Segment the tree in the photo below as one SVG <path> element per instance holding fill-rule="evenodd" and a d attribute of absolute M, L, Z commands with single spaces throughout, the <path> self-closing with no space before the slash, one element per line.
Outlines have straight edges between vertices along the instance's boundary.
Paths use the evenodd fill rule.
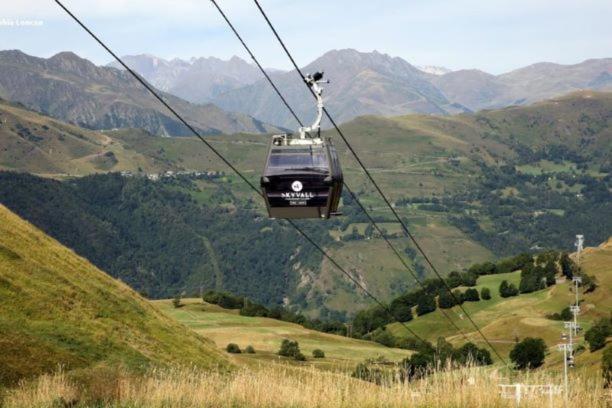
<path fill-rule="evenodd" d="M 608 336 L 612 335 L 612 323 L 610 318 L 602 318 L 595 323 L 585 334 L 585 339 L 589 344 L 589 348 L 591 352 L 598 350 L 604 347 Z"/>
<path fill-rule="evenodd" d="M 488 287 L 483 287 L 481 290 L 481 298 L 484 300 L 489 300 L 491 299 L 491 295 L 490 290 Z"/>
<path fill-rule="evenodd" d="M 299 361 L 305 361 L 306 357 L 301 353 L 298 342 L 289 340 L 288 339 L 284 339 L 281 344 L 281 346 L 278 352 L 279 355 L 287 357 L 291 357 Z"/>
<path fill-rule="evenodd" d="M 393 315 L 396 320 L 400 322 L 405 322 L 409 321 L 413 319 L 412 310 L 411 306 L 405 303 L 399 302 L 392 302 L 390 308 Z"/>
<path fill-rule="evenodd" d="M 325 358 L 325 354 L 323 350 L 319 349 L 314 349 L 316 350 L 313 350 L 312 354 L 314 358 Z"/>
<path fill-rule="evenodd" d="M 456 303 L 454 298 L 449 291 L 445 290 L 442 290 L 439 295 L 438 300 L 438 306 L 442 309 L 447 309 L 453 307 Z"/>
<path fill-rule="evenodd" d="M 252 345 L 248 345 L 245 349 L 245 353 L 250 354 L 254 354 L 256 353 L 254 347 Z"/>
<path fill-rule="evenodd" d="M 561 268 L 563 275 L 564 275 L 569 279 L 571 279 L 578 269 L 576 265 L 571 259 L 567 253 L 563 253 L 561 256 L 560 261 Z"/>
<path fill-rule="evenodd" d="M 435 299 L 432 295 L 428 294 L 424 294 L 420 296 L 417 305 L 416 312 L 418 316 L 421 316 L 428 313 L 435 311 L 436 305 Z"/>
<path fill-rule="evenodd" d="M 353 329 L 355 334 L 362 336 L 370 332 L 379 327 L 381 327 L 391 322 L 392 320 L 387 311 L 380 306 L 372 306 L 374 307 L 359 311 L 353 320 Z"/>
<path fill-rule="evenodd" d="M 517 369 L 535 369 L 543 364 L 547 348 L 545 342 L 540 338 L 527 337 L 522 341 L 515 345 L 510 354 L 510 360 L 514 362 Z"/>
<path fill-rule="evenodd" d="M 466 273 L 461 274 L 462 285 L 470 287 L 475 286 L 476 286 L 478 275 L 470 272 Z"/>
<path fill-rule="evenodd" d="M 468 342 L 454 352 L 454 360 L 463 365 L 469 364 L 482 365 L 488 365 L 492 364 L 492 359 L 488 350 L 479 348 L 475 344 Z"/>
<path fill-rule="evenodd" d="M 174 308 L 179 308 L 182 306 L 181 299 L 181 294 L 179 291 L 175 296 L 172 301 Z"/>
<path fill-rule="evenodd" d="M 573 316 L 569 307 L 564 307 L 566 308 L 562 309 L 561 313 L 556 312 L 550 315 L 547 315 L 547 319 L 548 318 L 552 320 L 567 321 L 572 320 Z"/>
<path fill-rule="evenodd" d="M 395 337 L 388 331 L 383 327 L 382 327 L 375 330 L 370 336 L 371 340 L 383 345 L 387 347 L 394 347 L 397 341 Z"/>
<path fill-rule="evenodd" d="M 226 350 L 228 353 L 239 354 L 241 353 L 241 351 L 238 345 L 234 343 L 230 343 L 226 346 Z"/>
<path fill-rule="evenodd" d="M 518 290 L 514 284 L 510 283 L 509 284 L 507 280 L 503 280 L 500 285 L 499 290 L 500 296 L 506 298 L 506 297 L 510 297 L 518 295 L 519 291 Z"/>
<path fill-rule="evenodd" d="M 480 299 L 479 293 L 477 289 L 473 288 L 468 288 L 463 295 L 463 299 L 466 301 L 479 301 Z"/>
<path fill-rule="evenodd" d="M 461 285 L 462 284 L 462 280 L 461 275 L 460 273 L 456 271 L 451 271 L 447 278 L 447 284 L 448 284 L 450 288 L 455 288 Z"/>

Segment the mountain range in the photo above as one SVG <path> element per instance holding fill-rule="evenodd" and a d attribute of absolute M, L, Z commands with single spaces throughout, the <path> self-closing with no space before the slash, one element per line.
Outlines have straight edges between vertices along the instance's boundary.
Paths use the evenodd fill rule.
<path fill-rule="evenodd" d="M 500 75 L 494 75 L 475 69 L 452 71 L 444 67 L 428 66 L 414 66 L 402 59 L 377 52 L 361 52 L 351 49 L 331 50 L 304 67 L 302 72 L 324 71 L 330 82 L 325 91 L 327 105 L 337 121 L 344 122 L 361 115 L 399 115 L 409 113 L 450 114 L 516 105 L 525 105 L 581 89 L 612 90 L 612 58 L 588 60 L 574 65 L 564 65 L 549 63 L 538 63 Z M 196 103 L 211 102 L 225 110 L 244 113 L 266 122 L 290 128 L 296 128 L 295 121 L 268 83 L 254 66 L 236 57 L 224 62 L 214 58 L 192 59 L 191 63 L 181 60 L 165 61 L 153 56 L 125 56 L 128 64 L 161 89 Z M 302 120 L 308 123 L 314 116 L 314 102 L 295 72 L 269 71 L 271 77 Z"/>
<path fill-rule="evenodd" d="M 167 60 L 147 54 L 131 55 L 122 57 L 123 61 L 159 89 L 194 103 L 208 103 L 215 97 L 226 92 L 254 83 L 262 76 L 256 66 L 248 63 L 242 59 L 235 56 L 227 61 L 214 57 L 202 58 L 193 58 L 188 61 L 176 58 L 171 60 Z M 107 65 L 109 66 L 122 69 L 121 65 L 116 61 Z"/>
<path fill-rule="evenodd" d="M 29 108 L 69 123 L 90 129 L 141 128 L 157 135 L 170 136 L 184 136 L 190 134 L 188 129 L 169 112 L 140 84 L 127 72 L 108 67 L 100 67 L 70 52 L 64 52 L 47 59 L 30 56 L 18 50 L 0 51 L 0 97 L 15 102 L 21 103 Z M 161 92 L 162 97 L 181 114 L 188 122 L 203 134 L 236 133 L 241 132 L 266 133 L 279 130 L 241 113 L 228 113 L 211 104 L 199 105 L 188 102 L 170 94 Z"/>

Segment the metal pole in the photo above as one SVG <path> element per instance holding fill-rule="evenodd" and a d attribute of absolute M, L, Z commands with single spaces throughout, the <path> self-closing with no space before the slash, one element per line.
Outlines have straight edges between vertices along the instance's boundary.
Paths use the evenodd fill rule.
<path fill-rule="evenodd" d="M 567 352 L 567 345 L 564 345 L 563 349 L 564 353 L 564 388 L 565 400 L 565 404 L 567 404 L 568 396 L 568 373 Z"/>

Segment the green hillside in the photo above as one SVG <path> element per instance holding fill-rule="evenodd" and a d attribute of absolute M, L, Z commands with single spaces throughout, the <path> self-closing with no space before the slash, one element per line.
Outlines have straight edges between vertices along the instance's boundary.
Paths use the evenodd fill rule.
<path fill-rule="evenodd" d="M 225 366 L 227 362 L 210 341 L 192 332 L 166 316 L 121 282 L 110 277 L 9 211 L 0 205 L 0 351 L 0 384 L 12 383 L 23 377 L 29 377 L 61 367 L 66 370 L 104 365 L 122 365 L 131 369 L 141 369 L 152 364 L 168 365 L 178 363 L 185 365 L 193 364 L 200 367 Z"/>
<path fill-rule="evenodd" d="M 544 338 L 550 349 L 549 364 L 558 364 L 560 360 L 554 348 L 560 341 L 560 336 L 563 331 L 563 322 L 549 319 L 547 315 L 560 312 L 575 301 L 575 295 L 571 281 L 560 278 L 560 282 L 547 289 L 508 298 L 501 298 L 498 289 L 502 280 L 506 280 L 518 286 L 520 279 L 520 271 L 509 273 L 483 276 L 478 279 L 476 288 L 480 291 L 485 286 L 491 290 L 492 299 L 475 302 L 466 302 L 462 305 L 503 357 L 507 356 L 517 339 L 533 336 Z M 612 311 L 612 239 L 598 247 L 585 249 L 581 257 L 581 267 L 586 274 L 595 277 L 598 286 L 593 292 L 585 293 L 581 289 L 581 313 L 578 321 L 584 329 L 579 337 L 579 343 L 584 344 L 583 336 L 595 320 L 609 315 Z M 432 341 L 441 335 L 455 343 L 461 343 L 465 341 L 462 335 L 453 328 L 438 308 L 435 312 L 417 317 L 405 324 L 420 335 Z M 446 309 L 447 313 L 470 340 L 482 346 L 483 340 L 465 316 L 459 307 L 455 306 L 451 309 Z M 576 359 L 578 366 L 583 365 L 599 364 L 602 352 L 592 353 L 583 350 Z M 387 326 L 397 336 L 402 337 L 408 335 L 404 327 L 396 323 Z"/>
<path fill-rule="evenodd" d="M 308 359 L 310 364 L 319 368 L 352 370 L 355 364 L 369 358 L 382 356 L 391 361 L 398 361 L 410 355 L 412 351 L 385 347 L 377 343 L 330 334 L 307 329 L 300 325 L 270 318 L 241 316 L 238 310 L 224 309 L 218 306 L 205 303 L 200 299 L 182 299 L 183 306 L 175 309 L 170 300 L 152 301 L 154 305 L 173 318 L 202 335 L 213 340 L 219 349 L 224 349 L 228 343 L 237 343 L 242 350 L 249 345 L 255 347 L 256 353 L 231 355 L 238 364 L 251 364 L 263 361 L 279 360 L 277 352 L 283 339 L 298 341 L 303 354 L 310 358 L 314 349 L 322 349 L 325 353 L 325 359 Z M 291 363 L 291 359 L 282 359 L 282 361 Z"/>
<path fill-rule="evenodd" d="M 173 168 L 171 164 L 165 163 L 137 152 L 128 150 L 120 143 L 105 133 L 85 129 L 70 125 L 27 109 L 20 105 L 7 102 L 0 99 L 0 168 L 18 171 L 24 171 L 52 176 L 79 175 L 111 171 L 136 171 L 140 169 L 150 172 Z"/>
<path fill-rule="evenodd" d="M 370 304 L 343 275 L 277 221 L 266 221 L 262 201 L 197 139 L 154 137 L 145 132 L 124 129 L 103 133 L 84 133 L 88 137 L 104 137 L 112 142 L 97 153 L 113 149 L 116 164 L 104 153 L 98 153 L 92 165 L 65 169 L 91 155 L 90 150 L 69 160 L 31 160 L 10 146 L 0 152 L 0 157 L 14 156 L 8 168 L 42 173 L 83 174 L 130 169 L 136 176 L 122 181 L 111 175 L 71 180 L 61 184 L 39 180 L 26 182 L 13 175 L 3 175 L 4 186 L 0 186 L 0 202 L 113 275 L 153 297 L 170 297 L 182 289 L 194 295 L 202 285 L 207 289 L 223 289 L 274 305 L 284 300 L 313 316 L 322 313 L 352 313 Z M 571 250 L 576 229 L 583 232 L 589 245 L 606 240 L 612 227 L 612 218 L 592 216 L 612 212 L 610 164 L 612 93 L 580 92 L 534 105 L 446 117 L 415 115 L 388 118 L 367 116 L 341 126 L 399 213 L 443 274 L 481 262 L 540 248 Z M 381 299 L 389 299 L 414 286 L 414 281 L 382 240 L 368 228 L 367 219 L 345 193 L 342 206 L 343 216 L 324 222 L 302 222 L 307 230 Z M 386 230 L 393 241 L 422 278 L 432 276 L 341 141 L 335 136 L 348 184 Z M 210 136 L 209 141 L 256 184 L 265 158 L 267 137 L 259 135 Z M 147 183 L 143 175 L 168 169 L 215 171 L 216 177 L 183 176 Z M 34 113 L 13 107 L 16 123 Z M 37 137 L 45 137 L 41 125 L 23 124 Z M 248 239 L 227 225 L 243 225 Z M 226 259 L 218 268 L 209 259 Z M 27 143 L 46 144 L 46 140 Z"/>

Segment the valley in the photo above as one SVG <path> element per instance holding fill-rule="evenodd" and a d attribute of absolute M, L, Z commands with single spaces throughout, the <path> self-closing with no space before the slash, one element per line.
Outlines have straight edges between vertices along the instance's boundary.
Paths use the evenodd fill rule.
<path fill-rule="evenodd" d="M 34 3 L 28 0 L 5 5 L 0 23 L 0 141 L 0 408 L 409 408 L 612 407 L 612 47 L 611 5 L 603 1 L 493 4 L 482 2 L 345 2 L 213 1 L 144 2 L 64 1 Z"/>

